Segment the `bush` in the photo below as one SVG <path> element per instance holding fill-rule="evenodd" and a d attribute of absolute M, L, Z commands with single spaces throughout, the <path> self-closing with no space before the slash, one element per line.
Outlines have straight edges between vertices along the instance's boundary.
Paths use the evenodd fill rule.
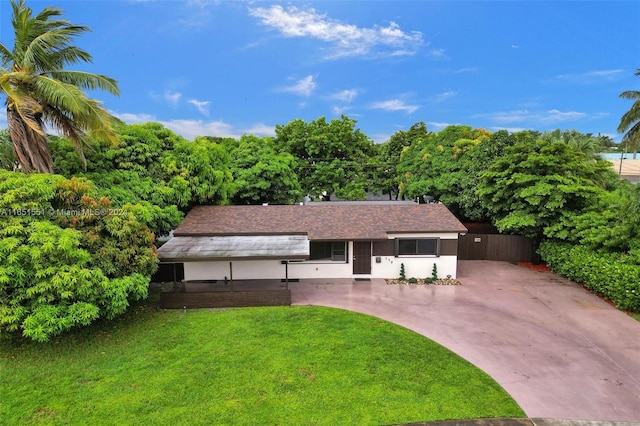
<path fill-rule="evenodd" d="M 125 311 L 131 301 L 146 297 L 150 276 L 157 267 L 157 257 L 152 235 L 141 218 L 148 214 L 140 205 L 127 205 L 113 210 L 107 197 L 94 198 L 93 184 L 89 181 L 75 178 L 69 179 L 57 175 L 35 174 L 28 175 L 0 170 L 0 309 L 0 337 L 23 336 L 36 341 L 46 341 L 54 336 L 78 326 L 85 326 L 101 317 L 111 319 Z"/>
<path fill-rule="evenodd" d="M 418 280 L 414 277 L 410 277 L 412 278 L 409 278 L 408 282 L 412 284 L 417 284 Z"/>
<path fill-rule="evenodd" d="M 400 271 L 399 280 L 404 281 L 406 280 L 405 266 L 404 263 L 401 263 L 400 267 Z"/>
<path fill-rule="evenodd" d="M 625 255 L 621 254 L 599 252 L 584 246 L 548 241 L 542 243 L 539 250 L 541 257 L 552 270 L 574 281 L 582 283 L 593 292 L 610 300 L 620 309 L 636 312 L 640 312 L 640 265 L 630 263 Z"/>

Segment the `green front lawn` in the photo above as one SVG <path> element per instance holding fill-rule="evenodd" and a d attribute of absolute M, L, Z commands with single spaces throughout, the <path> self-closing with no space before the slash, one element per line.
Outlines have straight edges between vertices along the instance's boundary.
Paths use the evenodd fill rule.
<path fill-rule="evenodd" d="M 124 318 L 59 338 L 46 344 L 0 342 L 0 424 L 168 424 L 172 425 L 229 424 L 321 424 L 334 425 L 393 424 L 432 420 L 486 417 L 523 417 L 524 413 L 503 389 L 487 375 L 443 347 L 411 331 L 376 318 L 337 309 L 317 307 L 280 307 L 216 310 L 162 311 L 140 306 Z"/>

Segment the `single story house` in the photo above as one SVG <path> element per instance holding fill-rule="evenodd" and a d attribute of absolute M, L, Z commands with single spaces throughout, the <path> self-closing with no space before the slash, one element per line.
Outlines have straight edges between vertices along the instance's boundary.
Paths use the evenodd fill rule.
<path fill-rule="evenodd" d="M 199 206 L 192 209 L 174 232 L 172 238 L 158 249 L 161 263 L 183 263 L 185 281 L 273 279 L 350 278 L 398 278 L 403 263 L 406 277 L 422 278 L 431 276 L 433 265 L 437 265 L 438 276 L 456 278 L 458 235 L 468 231 L 443 204 L 419 204 L 412 202 L 322 202 L 296 205 L 267 205 Z"/>

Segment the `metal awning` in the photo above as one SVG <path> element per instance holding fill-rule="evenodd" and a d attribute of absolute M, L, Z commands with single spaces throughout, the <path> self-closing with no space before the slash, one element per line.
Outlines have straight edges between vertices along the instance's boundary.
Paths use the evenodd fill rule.
<path fill-rule="evenodd" d="M 158 255 L 161 262 L 182 262 L 212 260 L 238 260 L 261 259 L 277 259 L 281 260 L 298 259 L 308 259 L 310 254 L 309 241 L 306 235 L 268 235 L 264 236 L 197 236 L 189 237 L 185 236 L 173 237 L 158 249 Z"/>

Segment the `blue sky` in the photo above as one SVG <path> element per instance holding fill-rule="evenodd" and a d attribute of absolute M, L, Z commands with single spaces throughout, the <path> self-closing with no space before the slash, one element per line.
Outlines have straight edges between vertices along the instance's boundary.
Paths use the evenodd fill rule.
<path fill-rule="evenodd" d="M 619 141 L 616 128 L 621 116 L 632 103 L 617 96 L 624 90 L 640 90 L 640 78 L 632 76 L 640 64 L 640 2 L 444 1 L 361 1 L 275 2 L 122 0 L 26 1 L 36 12 L 48 4 L 63 9 L 65 18 L 93 29 L 75 42 L 94 56 L 93 64 L 74 67 L 116 78 L 122 92 L 118 98 L 101 92 L 93 93 L 109 111 L 129 123 L 155 121 L 190 139 L 198 135 L 238 137 L 244 133 L 273 136 L 275 126 L 298 118 L 308 121 L 324 116 L 329 120 L 344 114 L 358 121 L 357 126 L 375 141 L 382 142 L 398 130 L 405 130 L 421 120 L 434 132 L 450 124 L 464 124 L 493 130 L 546 130 L 560 128 L 608 135 Z M 0 3 L 0 40 L 12 47 L 9 1 Z M 6 127 L 6 117 L 1 113 L 0 127 Z"/>

